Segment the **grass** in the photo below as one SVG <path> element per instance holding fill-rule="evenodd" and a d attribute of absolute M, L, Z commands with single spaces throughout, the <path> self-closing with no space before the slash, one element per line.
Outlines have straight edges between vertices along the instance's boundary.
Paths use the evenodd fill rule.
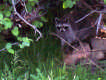
<path fill-rule="evenodd" d="M 91 73 L 91 69 L 89 65 L 87 69 L 85 66 L 77 65 L 78 66 L 73 65 L 72 67 L 68 67 L 64 64 L 63 63 L 62 58 L 63 52 L 61 52 L 60 47 L 60 43 L 58 39 L 52 36 L 48 35 L 46 35 L 45 38 L 40 39 L 40 41 L 38 42 L 33 42 L 30 47 L 26 47 L 25 49 L 20 49 L 16 51 L 15 55 L 12 55 L 6 52 L 1 52 L 0 55 L 0 80 L 106 80 L 106 76 L 105 75 L 106 70 L 105 68 L 105 72 L 100 71 L 102 70 L 97 69 L 94 74 Z M 0 49 L 2 49 L 5 44 L 4 41 L 0 41 Z"/>

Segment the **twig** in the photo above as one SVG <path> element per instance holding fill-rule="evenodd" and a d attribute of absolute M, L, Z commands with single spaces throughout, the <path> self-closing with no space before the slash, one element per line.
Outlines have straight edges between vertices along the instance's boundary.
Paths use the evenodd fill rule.
<path fill-rule="evenodd" d="M 106 51 L 106 50 L 99 49 L 96 49 L 87 51 L 88 52 L 95 52 Z"/>
<path fill-rule="evenodd" d="M 61 40 L 62 40 L 68 45 L 74 49 L 78 51 L 80 50 L 78 49 L 73 46 L 67 41 L 55 33 L 51 33 L 49 34 L 57 37 Z"/>
<path fill-rule="evenodd" d="M 5 51 L 5 48 L 4 48 L 0 50 L 0 52 L 3 51 Z"/>
<path fill-rule="evenodd" d="M 96 64 L 93 60 L 89 59 L 90 62 L 82 64 L 80 65 L 84 65 L 89 64 L 87 65 L 93 64 L 94 65 L 102 71 L 104 72 L 104 68 L 103 70 L 98 64 Z"/>
<path fill-rule="evenodd" d="M 90 63 L 94 65 L 102 71 L 104 72 L 104 68 L 103 70 L 98 64 L 96 64 L 93 60 L 89 59 Z"/>
<path fill-rule="evenodd" d="M 31 19 L 31 21 L 32 21 L 40 17 L 41 17 L 47 13 L 48 12 L 45 12 L 40 15 L 35 14 Z"/>
<path fill-rule="evenodd" d="M 83 51 L 83 55 L 84 53 L 86 57 L 87 56 L 86 52 L 89 54 L 91 54 L 89 52 L 91 51 L 86 51 L 86 50 L 84 47 L 83 43 L 78 39 L 76 40 L 78 40 Z M 104 71 L 104 69 L 103 69 L 91 59 L 88 57 L 85 58 L 91 62 L 89 63 L 91 63 L 101 70 Z"/>
<path fill-rule="evenodd" d="M 98 20 L 96 32 L 96 36 L 98 33 L 98 31 L 100 27 L 100 25 L 102 18 L 102 13 L 100 13 Z"/>
<path fill-rule="evenodd" d="M 58 35 L 54 33 L 49 33 L 52 35 L 56 36 L 60 39 L 64 41 L 66 44 L 70 46 L 74 49 L 78 51 L 80 51 L 78 49 L 73 46 L 68 42 Z M 89 58 L 87 58 L 90 62 L 91 63 L 101 70 L 104 71 L 104 69 L 103 69 L 97 64 Z M 84 54 L 85 52 L 86 52 L 84 47 L 82 43 L 80 43 L 80 44 L 83 49 Z M 86 51 L 89 52 L 91 51 Z M 87 54 L 85 54 L 85 55 L 86 55 Z"/>
<path fill-rule="evenodd" d="M 97 10 L 94 12 L 99 13 L 106 13 L 106 11 L 102 10 L 103 11 L 97 11 Z"/>
<path fill-rule="evenodd" d="M 31 24 L 22 17 L 16 10 L 14 0 L 12 0 L 12 4 L 14 9 L 15 14 L 23 21 L 28 25 L 32 27 L 35 31 L 35 35 L 37 31 L 39 34 L 39 36 L 36 41 L 37 41 L 42 37 L 42 33 L 36 28 L 37 27 Z"/>
<path fill-rule="evenodd" d="M 94 12 L 99 13 L 99 17 L 95 22 L 95 26 L 97 23 L 96 35 L 98 34 L 98 31 L 101 26 L 100 25 L 102 18 L 102 13 L 106 13 L 106 11 L 102 11 L 104 10 L 100 11 L 94 10 L 92 11 L 83 17 L 76 21 L 74 22 L 77 23 L 81 21 L 87 17 L 88 16 L 94 13 Z"/>
<path fill-rule="evenodd" d="M 98 17 L 97 20 L 96 20 L 94 25 L 92 26 L 90 26 L 86 28 L 82 29 L 78 31 L 75 32 L 79 33 L 77 32 L 82 32 L 90 29 L 95 27 L 96 24 L 97 26 L 98 21 Z M 103 26 L 104 30 L 106 30 L 104 27 Z M 101 24 L 100 27 L 102 27 Z"/>
<path fill-rule="evenodd" d="M 15 45 L 20 45 L 18 44 L 20 43 L 16 42 L 11 44 L 12 46 Z M 0 50 L 0 52 L 3 51 L 7 50 L 5 49 L 7 48 L 4 48 Z"/>
<path fill-rule="evenodd" d="M 74 22 L 77 23 L 78 23 L 87 17 L 95 12 L 97 10 L 95 10 L 91 11 L 91 12 L 87 14 L 83 17 L 76 21 Z"/>
<path fill-rule="evenodd" d="M 74 22 L 77 23 L 78 23 L 90 15 L 96 12 L 97 13 L 106 13 L 106 11 L 101 10 L 103 11 L 92 10 L 92 11 L 81 18 Z"/>
<path fill-rule="evenodd" d="M 93 10 L 93 8 L 83 0 L 80 1 L 88 8 L 92 10 Z"/>
<path fill-rule="evenodd" d="M 27 10 L 25 2 L 24 1 L 24 5 L 26 12 L 27 14 L 28 12 L 28 10 Z"/>
<path fill-rule="evenodd" d="M 90 29 L 95 27 L 90 26 L 90 27 L 82 29 L 78 31 L 75 32 L 77 33 L 89 30 Z"/>

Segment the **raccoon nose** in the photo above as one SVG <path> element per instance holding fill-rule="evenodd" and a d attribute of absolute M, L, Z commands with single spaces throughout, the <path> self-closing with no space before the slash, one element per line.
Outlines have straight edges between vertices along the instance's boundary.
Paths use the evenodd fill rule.
<path fill-rule="evenodd" d="M 62 29 L 60 32 L 64 32 Z"/>
<path fill-rule="evenodd" d="M 65 29 L 60 29 L 60 32 L 65 32 Z"/>

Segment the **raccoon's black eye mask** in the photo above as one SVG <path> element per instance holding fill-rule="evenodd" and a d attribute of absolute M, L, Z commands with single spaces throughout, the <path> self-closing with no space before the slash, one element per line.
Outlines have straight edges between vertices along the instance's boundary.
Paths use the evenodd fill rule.
<path fill-rule="evenodd" d="M 66 26 L 62 26 L 64 27 L 57 27 L 58 31 L 59 30 L 62 28 L 64 28 L 66 30 L 69 28 Z"/>
<path fill-rule="evenodd" d="M 66 29 L 68 29 L 68 27 L 66 26 L 63 27 Z"/>
<path fill-rule="evenodd" d="M 60 30 L 60 27 L 57 27 L 58 30 Z"/>

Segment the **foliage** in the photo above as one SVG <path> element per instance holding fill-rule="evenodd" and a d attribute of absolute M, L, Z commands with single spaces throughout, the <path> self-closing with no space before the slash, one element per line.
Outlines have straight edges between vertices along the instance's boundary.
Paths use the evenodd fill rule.
<path fill-rule="evenodd" d="M 29 47 L 31 42 L 34 40 L 27 38 L 29 37 L 23 37 L 19 34 L 21 33 L 18 26 L 14 26 L 13 23 L 14 25 L 13 20 L 12 22 L 10 18 L 13 16 L 13 12 L 12 14 L 13 11 L 12 4 L 11 0 L 10 0 L 7 2 L 7 0 L 3 0 L 3 4 L 0 5 L 0 32 L 3 32 L 5 30 L 11 30 L 12 35 L 15 36 L 19 43 L 18 44 L 19 48 Z M 29 12 L 32 14 L 34 14 L 30 12 L 33 10 L 32 8 L 40 1 L 36 0 L 28 0 L 27 4 L 26 2 L 26 7 L 28 11 Z M 32 24 L 39 28 L 41 28 L 43 26 L 43 22 L 47 22 L 47 19 L 45 17 L 41 17 L 41 20 L 39 21 L 37 20 L 33 21 L 33 23 Z M 74 4 L 75 4 L 77 0 L 72 1 L 64 0 L 63 3 L 63 8 L 69 8 L 67 7 L 72 8 Z M 15 52 L 14 48 L 13 50 L 12 48 L 13 48 L 11 43 L 7 43 L 5 49 L 6 47 L 6 50 L 10 53 L 14 54 Z M 11 44 L 11 48 L 8 48 L 8 44 L 10 46 Z M 34 11 L 36 12 L 37 11 L 35 7 Z M 21 0 L 17 0 L 17 2 L 15 3 L 17 3 Z M 42 12 L 39 12 L 39 14 L 42 14 Z M 7 5 L 5 4 L 7 3 Z"/>
<path fill-rule="evenodd" d="M 7 43 L 5 49 L 6 47 L 6 49 L 9 53 L 14 54 L 14 50 L 12 48 L 12 44 L 11 43 Z"/>
<path fill-rule="evenodd" d="M 12 15 L 13 10 L 11 2 L 11 0 L 2 0 L 5 1 L 1 4 L 0 5 L 0 32 L 7 31 L 7 32 L 10 31 L 11 33 L 15 38 L 17 42 L 16 41 L 16 45 L 14 45 L 15 43 L 10 42 L 2 41 L 2 37 L 0 36 L 1 37 L 0 42 L 0 49 L 4 48 L 2 47 L 5 47 L 5 50 L 0 52 L 0 80 L 105 80 L 106 78 L 105 73 L 97 69 L 93 76 L 90 70 L 90 66 L 87 68 L 80 65 L 69 67 L 67 67 L 64 63 L 63 65 L 62 57 L 62 53 L 60 50 L 60 45 L 58 40 L 56 38 L 54 41 L 54 37 L 49 36 L 47 32 L 51 32 L 52 28 L 54 27 L 54 24 L 49 23 L 50 25 L 48 26 L 51 26 L 47 29 L 43 31 L 42 29 L 42 31 L 44 34 L 44 39 L 42 39 L 38 42 L 34 42 L 34 37 L 33 39 L 34 34 L 32 33 L 30 34 L 28 33 L 23 36 L 21 34 L 21 28 L 16 25 L 14 27 L 14 24 L 12 20 L 10 18 Z M 32 23 L 32 24 L 36 25 L 37 28 L 40 28 L 44 26 L 45 24 L 42 22 L 47 22 L 46 18 L 47 19 L 48 17 L 52 22 L 54 16 L 52 17 L 51 13 L 50 16 L 51 17 L 47 16 L 47 18 L 43 17 L 40 18 L 40 20 L 37 20 Z M 28 2 L 26 4 L 27 9 L 30 14 L 32 10 L 36 11 L 36 6 L 35 8 L 36 3 L 40 0 L 28 0 Z M 63 4 L 62 8 L 66 9 L 67 8 L 72 8 L 75 4 L 77 0 L 73 0 L 68 2 L 68 0 L 63 0 Z M 25 25 L 21 27 L 28 27 Z M 4 51 L 7 50 L 8 52 Z M 46 25 L 47 27 L 48 25 L 48 24 Z M 20 0 L 16 0 L 18 1 Z M 8 3 L 9 1 L 9 5 Z M 9 54 L 10 53 L 12 54 Z"/>
<path fill-rule="evenodd" d="M 5 26 L 3 27 L 5 28 L 1 27 L 3 28 L 0 28 L 0 31 L 4 29 L 6 30 L 12 27 L 12 23 L 10 19 L 5 17 L 4 17 L 3 13 L 0 13 L 0 24 Z"/>
<path fill-rule="evenodd" d="M 70 0 L 63 0 L 63 7 L 64 9 L 69 8 L 71 8 L 77 3 L 75 2 L 79 0 L 72 0 L 74 1 Z"/>
<path fill-rule="evenodd" d="M 106 4 L 106 0 L 104 0 L 105 5 Z"/>
<path fill-rule="evenodd" d="M 3 54 L 0 59 L 1 62 L 3 62 L 4 66 L 5 66 L 3 70 L 1 70 L 0 75 L 1 76 L 0 78 L 1 80 L 5 79 L 10 80 L 29 80 L 27 79 L 34 80 L 67 80 L 97 80 L 102 79 L 100 80 L 105 80 L 105 72 L 103 72 L 100 70 L 96 69 L 94 74 L 91 73 L 91 67 L 90 65 L 86 65 L 89 67 L 87 69 L 85 66 L 79 65 L 73 65 L 70 67 L 69 65 L 69 67 L 64 64 L 63 65 L 62 58 L 62 52 L 60 50 L 60 45 L 58 40 L 53 40 L 53 37 L 47 35 L 46 34 L 45 39 L 41 39 L 39 42 L 35 43 L 31 43 L 31 47 L 25 47 L 24 49 L 20 49 L 16 51 L 12 60 L 9 59 L 12 58 L 10 56 L 12 55 L 8 54 L 4 56 L 6 57 L 2 57 L 7 52 L 0 53 Z M 2 46 L 3 45 L 0 45 L 0 49 Z M 8 63 L 8 60 L 10 60 L 10 61 Z M 102 62 L 105 64 L 106 62 Z M 44 46 L 47 45 L 46 47 Z M 10 66 L 9 64 L 10 62 Z M 0 64 L 1 66 L 1 63 Z"/>
<path fill-rule="evenodd" d="M 13 13 L 12 2 L 11 1 L 13 0 L 9 0 L 8 2 L 5 0 L 2 1 L 5 2 L 3 1 L 7 2 L 5 3 L 0 4 L 0 32 L 3 32 L 4 30 L 8 30 L 6 31 L 11 30 L 11 33 L 14 37 L 15 36 L 19 43 L 18 47 L 19 46 L 21 48 L 23 48 L 27 46 L 28 48 L 30 45 L 30 43 L 34 40 L 27 38 L 29 37 L 23 37 L 19 34 L 21 33 L 18 26 L 14 26 L 13 24 L 13 20 L 12 22 L 10 18 L 11 18 L 13 14 L 12 11 Z M 28 11 L 32 11 L 32 7 L 37 3 L 38 3 L 38 0 L 28 0 L 28 3 L 26 3 L 26 7 L 28 8 Z M 46 22 L 46 19 L 43 17 L 42 16 L 41 21 L 35 21 L 33 23 L 36 27 L 40 27 L 39 28 L 43 26 L 43 22 L 40 22 L 42 21 Z M 14 54 L 15 52 L 14 48 L 13 50 L 12 48 L 12 44 L 11 43 L 7 43 L 5 49 L 6 47 L 6 50 L 10 53 Z M 15 3 L 17 3 L 21 0 L 17 0 L 17 2 Z M 10 33 L 6 33 L 9 34 L 10 34 Z M 12 5 L 9 5 L 10 4 Z M 12 8 L 9 8 L 10 7 Z"/>

